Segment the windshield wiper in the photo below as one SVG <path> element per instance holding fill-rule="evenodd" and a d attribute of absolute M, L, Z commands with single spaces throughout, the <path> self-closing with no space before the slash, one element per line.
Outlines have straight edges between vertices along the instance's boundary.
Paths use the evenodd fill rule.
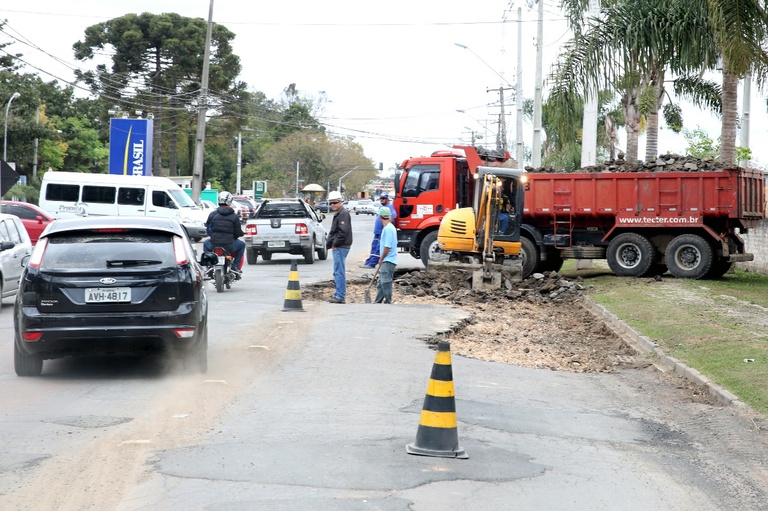
<path fill-rule="evenodd" d="M 107 267 L 119 267 L 136 266 L 153 265 L 160 264 L 163 262 L 159 260 L 135 259 L 127 259 L 123 260 L 106 260 Z"/>

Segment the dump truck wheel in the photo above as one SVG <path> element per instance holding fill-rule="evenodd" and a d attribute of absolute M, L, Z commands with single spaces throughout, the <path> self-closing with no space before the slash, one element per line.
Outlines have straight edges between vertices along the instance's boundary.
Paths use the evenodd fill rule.
<path fill-rule="evenodd" d="M 522 278 L 524 279 L 535 272 L 540 263 L 539 258 L 538 250 L 535 244 L 528 237 L 521 237 L 520 240 L 522 245 L 521 249 L 522 261 Z"/>
<path fill-rule="evenodd" d="M 608 246 L 606 257 L 610 268 L 615 275 L 622 276 L 639 277 L 647 274 L 655 262 L 656 253 L 654 248 L 648 239 L 641 235 L 634 233 L 624 233 L 613 239 Z"/>
<path fill-rule="evenodd" d="M 437 241 L 438 237 L 438 232 L 436 229 L 425 236 L 420 246 L 420 258 L 425 267 L 429 267 L 429 261 L 448 262 L 449 260 L 449 255 L 439 250 Z"/>
<path fill-rule="evenodd" d="M 665 258 L 669 271 L 676 277 L 681 278 L 700 279 L 705 277 L 709 273 L 713 263 L 713 254 L 711 246 L 705 239 L 700 236 L 692 234 L 684 234 L 676 237 L 671 241 L 667 247 L 665 254 Z"/>
<path fill-rule="evenodd" d="M 562 268 L 564 261 L 561 255 L 559 250 L 555 249 L 551 249 L 547 251 L 547 259 L 543 261 L 539 260 L 537 268 L 538 272 L 542 273 L 549 272 L 559 272 Z"/>

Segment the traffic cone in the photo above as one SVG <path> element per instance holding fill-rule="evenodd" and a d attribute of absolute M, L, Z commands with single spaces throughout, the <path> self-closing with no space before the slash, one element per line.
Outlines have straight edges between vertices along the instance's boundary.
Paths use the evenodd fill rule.
<path fill-rule="evenodd" d="M 304 311 L 302 304 L 301 292 L 300 287 L 298 269 L 296 260 L 292 259 L 291 268 L 285 296 L 284 305 L 282 311 Z"/>
<path fill-rule="evenodd" d="M 427 456 L 465 459 L 469 457 L 464 450 L 459 446 L 450 350 L 450 343 L 443 341 L 439 341 L 430 380 L 428 386 L 415 442 L 406 446 L 406 452 L 410 454 Z"/>

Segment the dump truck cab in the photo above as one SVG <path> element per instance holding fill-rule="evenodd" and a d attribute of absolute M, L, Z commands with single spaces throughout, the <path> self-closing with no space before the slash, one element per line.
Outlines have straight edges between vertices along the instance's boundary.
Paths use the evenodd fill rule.
<path fill-rule="evenodd" d="M 398 247 L 406 251 L 426 264 L 432 257 L 441 258 L 437 244 L 438 228 L 444 217 L 450 211 L 460 208 L 473 206 L 477 181 L 475 177 L 478 167 L 485 166 L 497 168 L 511 158 L 508 152 L 489 151 L 469 146 L 454 146 L 453 149 L 433 152 L 430 156 L 416 157 L 404 160 L 397 170 L 395 177 L 395 195 L 394 203 L 397 213 L 396 226 L 398 230 Z"/>

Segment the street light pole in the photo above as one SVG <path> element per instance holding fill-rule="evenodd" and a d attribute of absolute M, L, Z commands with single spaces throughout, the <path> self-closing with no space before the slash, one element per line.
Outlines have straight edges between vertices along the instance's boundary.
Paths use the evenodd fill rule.
<path fill-rule="evenodd" d="M 11 104 L 14 99 L 19 98 L 21 93 L 15 92 L 10 98 L 7 104 L 5 115 L 4 139 L 3 156 L 3 161 L 7 161 L 7 145 L 8 123 L 8 117 Z"/>
<path fill-rule="evenodd" d="M 341 189 L 342 183 L 343 178 L 345 177 L 355 170 L 361 166 L 359 165 L 357 165 L 348 172 L 339 178 L 338 185 L 338 192 L 341 193 Z"/>

